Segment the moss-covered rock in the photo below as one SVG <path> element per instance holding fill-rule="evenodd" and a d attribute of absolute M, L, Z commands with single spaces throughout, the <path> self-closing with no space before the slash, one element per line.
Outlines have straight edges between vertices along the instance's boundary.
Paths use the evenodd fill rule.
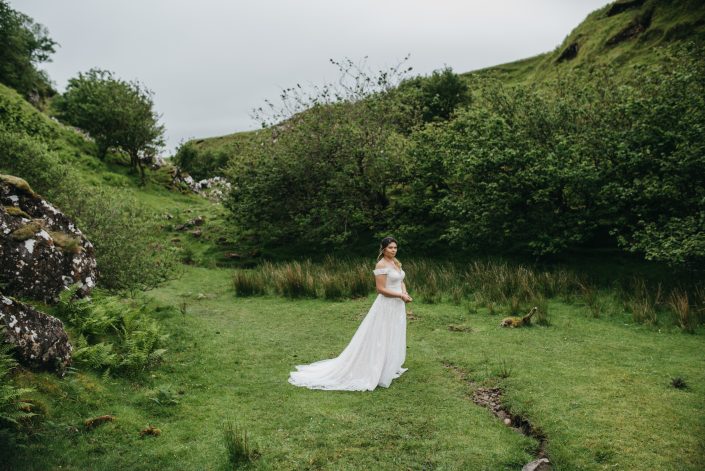
<path fill-rule="evenodd" d="M 43 222 L 40 220 L 34 220 L 26 224 L 22 225 L 13 231 L 9 234 L 12 239 L 16 241 L 24 241 L 32 237 L 43 228 Z"/>
<path fill-rule="evenodd" d="M 15 176 L 0 174 L 0 182 L 2 182 L 12 186 L 21 191 L 34 198 L 37 198 L 38 196 L 32 189 L 28 183 L 23 179 Z"/>
<path fill-rule="evenodd" d="M 7 213 L 12 216 L 22 217 L 27 219 L 31 219 L 31 217 L 19 207 L 11 206 L 6 206 L 4 207 Z"/>
<path fill-rule="evenodd" d="M 61 248 L 64 252 L 69 253 L 77 254 L 81 252 L 82 248 L 80 239 L 72 236 L 63 232 L 57 231 L 48 231 L 48 233 L 51 237 L 55 245 Z"/>
<path fill-rule="evenodd" d="M 36 299 L 49 303 L 56 302 L 60 293 L 75 282 L 79 284 L 78 296 L 85 296 L 90 293 L 97 279 L 97 265 L 93 246 L 71 220 L 50 203 L 34 193 L 26 182 L 20 178 L 4 175 L 0 180 L 0 283 L 5 294 Z"/>

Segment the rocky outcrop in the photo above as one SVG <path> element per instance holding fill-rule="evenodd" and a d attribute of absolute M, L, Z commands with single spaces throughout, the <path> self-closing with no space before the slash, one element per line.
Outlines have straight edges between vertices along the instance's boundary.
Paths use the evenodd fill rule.
<path fill-rule="evenodd" d="M 558 56 L 557 62 L 561 62 L 568 61 L 574 59 L 577 55 L 580 47 L 577 42 L 573 42 L 563 50 L 559 57 Z"/>
<path fill-rule="evenodd" d="M 223 201 L 232 186 L 225 178 L 218 176 L 198 181 L 196 181 L 186 172 L 181 170 L 176 166 L 172 171 L 172 186 L 178 188 L 187 189 L 204 197 L 212 201 L 217 202 Z"/>
<path fill-rule="evenodd" d="M 58 319 L 43 313 L 26 304 L 0 294 L 0 331 L 4 331 L 3 340 L 15 346 L 15 355 L 22 364 L 29 367 L 51 370 L 63 376 L 68 365 L 70 365 L 72 348 L 62 322 Z"/>
<path fill-rule="evenodd" d="M 647 30 L 651 24 L 654 9 L 652 8 L 634 18 L 628 25 L 606 41 L 606 45 L 611 46 L 633 38 L 641 34 Z"/>
<path fill-rule="evenodd" d="M 4 294 L 41 300 L 48 303 L 56 302 L 60 293 L 75 282 L 80 284 L 78 296 L 87 296 L 96 283 L 97 273 L 94 247 L 68 217 L 33 191 L 26 181 L 16 177 L 0 174 L 0 282 Z"/>

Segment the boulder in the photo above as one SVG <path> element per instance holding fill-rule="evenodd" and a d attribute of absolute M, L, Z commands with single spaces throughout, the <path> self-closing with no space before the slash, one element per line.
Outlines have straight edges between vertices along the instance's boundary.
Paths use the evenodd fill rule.
<path fill-rule="evenodd" d="M 60 293 L 73 283 L 79 283 L 78 296 L 87 296 L 94 286 L 97 278 L 97 270 L 94 247 L 68 217 L 33 191 L 24 179 L 0 174 L 0 283 L 4 294 L 41 300 L 48 303 L 56 302 Z"/>
<path fill-rule="evenodd" d="M 3 340 L 15 346 L 15 353 L 20 363 L 28 367 L 45 369 L 55 371 L 61 376 L 65 375 L 66 368 L 71 362 L 72 347 L 63 326 L 61 320 L 41 312 L 26 304 L 0 294 L 0 331 L 4 331 Z"/>

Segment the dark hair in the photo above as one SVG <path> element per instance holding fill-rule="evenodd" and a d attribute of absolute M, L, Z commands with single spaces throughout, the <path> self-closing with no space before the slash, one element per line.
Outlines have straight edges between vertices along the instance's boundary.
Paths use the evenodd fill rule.
<path fill-rule="evenodd" d="M 380 243 L 380 249 L 382 249 L 386 248 L 389 244 L 393 242 L 398 244 L 397 240 L 394 238 L 390 236 L 383 238 Z"/>
<path fill-rule="evenodd" d="M 377 259 L 377 261 L 381 260 L 383 256 L 384 252 L 384 250 L 389 244 L 394 243 L 398 245 L 398 243 L 396 239 L 390 236 L 383 238 L 380 243 L 380 247 L 379 252 Z M 395 266 L 396 264 L 398 268 L 401 268 L 401 264 L 395 257 L 394 260 Z"/>

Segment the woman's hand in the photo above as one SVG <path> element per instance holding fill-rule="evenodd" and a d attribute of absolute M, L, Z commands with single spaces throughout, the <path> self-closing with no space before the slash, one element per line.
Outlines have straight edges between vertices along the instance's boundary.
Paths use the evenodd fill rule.
<path fill-rule="evenodd" d="M 409 293 L 403 292 L 400 298 L 406 303 L 408 303 L 413 301 L 413 299 L 412 297 L 407 294 Z"/>

